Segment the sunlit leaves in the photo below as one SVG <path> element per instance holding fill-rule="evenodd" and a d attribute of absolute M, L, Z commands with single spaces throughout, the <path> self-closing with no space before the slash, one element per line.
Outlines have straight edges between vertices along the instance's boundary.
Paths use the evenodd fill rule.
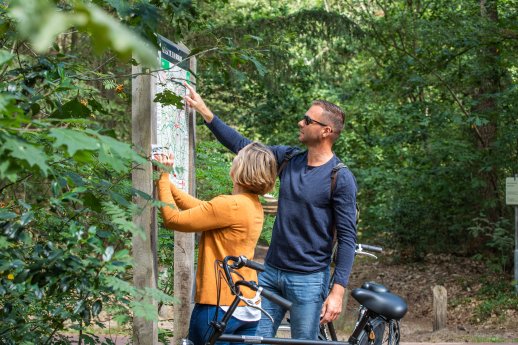
<path fill-rule="evenodd" d="M 57 9 L 50 1 L 44 0 L 39 1 L 31 0 L 27 1 L 21 0 L 14 0 L 9 9 L 9 14 L 18 24 L 18 29 L 21 37 L 29 39 L 36 51 L 43 52 L 50 48 L 58 34 L 65 31 L 72 26 L 84 26 L 87 22 L 87 17 L 83 14 L 66 13 Z"/>
<path fill-rule="evenodd" d="M 154 66 L 158 65 L 155 49 L 104 11 L 92 3 L 86 4 L 80 1 L 71 2 L 73 9 L 69 11 L 57 8 L 53 3 L 47 0 L 31 0 L 27 1 L 21 0 L 15 0 L 8 9 L 10 16 L 16 20 L 20 36 L 29 40 L 36 51 L 41 53 L 47 51 L 52 45 L 58 35 L 72 27 L 90 34 L 95 37 L 93 41 L 95 50 L 99 53 L 109 48 L 116 52 L 121 58 L 128 59 L 134 55 L 135 59 L 147 66 Z"/>
<path fill-rule="evenodd" d="M 114 252 L 114 248 L 113 246 L 109 246 L 107 247 L 106 247 L 105 251 L 102 256 L 103 261 L 107 261 L 111 260 L 112 257 Z"/>
<path fill-rule="evenodd" d="M 102 52 L 108 45 L 123 58 L 130 59 L 133 53 L 135 59 L 145 66 L 157 66 L 158 62 L 155 49 L 150 45 L 140 38 L 134 33 L 130 31 L 112 17 L 107 14 L 99 8 L 91 4 L 87 5 L 79 4 L 76 8 L 77 11 L 86 15 L 88 19 L 86 30 L 97 38 L 93 42 L 97 51 Z"/>

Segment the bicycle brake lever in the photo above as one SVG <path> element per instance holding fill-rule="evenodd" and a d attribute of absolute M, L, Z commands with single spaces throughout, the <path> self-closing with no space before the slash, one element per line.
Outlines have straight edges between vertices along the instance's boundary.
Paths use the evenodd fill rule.
<path fill-rule="evenodd" d="M 379 258 L 375 255 L 371 253 L 362 251 L 356 251 L 356 255 L 363 255 L 372 257 L 376 259 L 377 259 Z"/>
<path fill-rule="evenodd" d="M 273 324 L 274 322 L 273 317 L 261 307 L 257 306 L 254 306 L 252 307 L 258 309 L 268 317 Z"/>
<path fill-rule="evenodd" d="M 255 304 L 256 303 L 260 300 L 260 291 L 256 291 L 256 295 L 251 299 L 244 298 L 242 295 L 238 297 L 244 302 L 244 303 L 251 307 L 259 310 L 263 313 L 269 318 L 272 323 L 274 323 L 273 317 L 261 307 Z"/>

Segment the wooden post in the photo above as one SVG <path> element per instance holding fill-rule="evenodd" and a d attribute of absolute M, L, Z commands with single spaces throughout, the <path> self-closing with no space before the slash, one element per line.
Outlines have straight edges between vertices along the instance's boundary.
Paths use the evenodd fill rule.
<path fill-rule="evenodd" d="M 174 344 L 178 344 L 179 340 L 187 337 L 192 307 L 192 299 L 194 276 L 194 260 L 195 238 L 194 233 L 189 233 L 175 232 L 174 237 L 174 296 L 180 301 L 173 306 L 174 324 Z M 189 164 L 190 168 L 189 185 L 189 194 L 194 195 L 196 190 L 195 177 L 195 114 L 193 110 L 186 109 L 188 114 L 189 132 Z M 196 73 L 196 62 L 195 58 L 191 58 L 189 67 L 192 72 Z M 191 81 L 195 82 L 194 75 L 191 75 Z"/>
<path fill-rule="evenodd" d="M 437 331 L 445 327 L 447 323 L 447 289 L 443 286 L 437 285 L 432 288 L 433 294 L 433 313 L 434 317 L 433 324 L 433 331 Z"/>
<path fill-rule="evenodd" d="M 141 211 L 132 221 L 144 231 L 145 239 L 137 234 L 132 237 L 132 253 L 134 261 L 133 279 L 135 287 L 140 289 L 147 288 L 156 288 L 156 274 L 155 270 L 153 241 L 156 245 L 155 230 L 156 232 L 156 221 L 154 225 L 153 209 L 149 201 L 136 195 L 133 200 L 138 206 Z M 141 75 L 132 80 L 132 143 L 136 149 L 149 157 L 151 150 L 151 118 L 153 111 L 151 75 Z M 158 341 L 158 331 L 157 322 L 134 316 L 133 323 L 133 338 L 134 344 L 143 345 L 156 345 Z M 149 195 L 153 194 L 152 167 L 149 162 L 135 167 L 132 171 L 132 179 L 133 187 Z M 132 66 L 132 74 L 142 73 L 142 66 Z M 146 302 L 154 305 L 158 315 L 157 302 L 150 299 Z"/>

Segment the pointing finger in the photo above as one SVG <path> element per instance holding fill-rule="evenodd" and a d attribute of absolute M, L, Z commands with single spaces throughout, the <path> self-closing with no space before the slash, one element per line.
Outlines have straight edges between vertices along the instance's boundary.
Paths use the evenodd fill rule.
<path fill-rule="evenodd" d="M 184 82 L 183 81 L 184 86 L 189 90 L 191 94 L 194 94 L 195 92 L 192 86 L 191 87 L 188 83 Z"/>

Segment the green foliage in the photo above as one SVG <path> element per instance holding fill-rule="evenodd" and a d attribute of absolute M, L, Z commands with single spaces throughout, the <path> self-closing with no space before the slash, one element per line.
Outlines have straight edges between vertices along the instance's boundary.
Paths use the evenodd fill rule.
<path fill-rule="evenodd" d="M 131 267 L 131 258 L 127 249 L 130 240 L 129 227 L 119 226 L 127 221 L 131 214 L 108 201 L 110 197 L 101 192 L 95 193 L 101 203 L 99 212 L 94 212 L 85 205 L 89 193 L 94 193 L 97 182 L 87 182 L 79 175 L 73 175 L 69 171 L 67 177 L 63 176 L 59 183 L 53 184 L 47 202 L 34 207 L 23 201 L 13 202 L 2 210 L 1 235 L 2 250 L 0 256 L 0 303 L 3 307 L 0 317 L 0 339 L 9 344 L 27 342 L 40 343 L 55 336 L 56 332 L 66 327 L 80 329 L 94 323 L 103 307 L 109 309 L 114 305 L 118 305 L 128 312 L 132 296 L 118 293 L 107 281 L 120 277 L 124 279 L 127 269 Z M 33 197 L 44 198 L 44 193 Z M 25 201 L 34 202 L 32 196 Z M 27 181 L 26 188 L 32 184 Z"/>
<path fill-rule="evenodd" d="M 297 123 L 313 99 L 324 98 L 342 106 L 346 112 L 346 126 L 342 136 L 335 146 L 335 151 L 356 175 L 360 190 L 358 198 L 363 211 L 359 234 L 397 249 L 404 257 L 421 258 L 428 252 L 459 251 L 466 254 L 504 252 L 484 240 L 484 235 L 470 231 L 480 213 L 485 213 L 493 230 L 501 218 L 512 219 L 511 210 L 503 204 L 503 180 L 518 170 L 518 151 L 516 147 L 518 124 L 514 111 L 517 106 L 517 57 L 515 25 L 517 15 L 513 8 L 515 1 L 486 2 L 484 12 L 477 2 L 461 1 L 452 6 L 450 1 L 431 2 L 383 1 L 369 2 L 359 6 L 354 1 L 330 2 L 307 1 L 304 10 L 286 1 L 247 7 L 232 1 L 225 9 L 226 17 L 220 20 L 209 15 L 217 24 L 189 37 L 191 45 L 205 46 L 216 36 L 230 37 L 234 45 L 251 49 L 265 68 L 258 70 L 238 59 L 204 56 L 201 60 L 208 67 L 200 72 L 198 90 L 216 112 L 250 138 L 273 144 L 297 144 Z M 511 251 L 506 251 L 500 262 L 509 262 Z M 497 20 L 487 14 L 497 10 Z M 234 61 L 242 65 L 237 70 Z"/>
<path fill-rule="evenodd" d="M 183 109 L 183 98 L 180 96 L 175 94 L 171 91 L 167 89 L 160 93 L 157 93 L 153 101 L 153 102 L 157 102 L 162 104 L 162 106 L 170 106 L 170 105 L 174 106 L 178 109 Z"/>
<path fill-rule="evenodd" d="M 272 234 L 274 221 L 275 221 L 275 216 L 273 215 L 265 215 L 263 227 L 259 240 L 259 242 L 265 244 L 269 245 L 271 241 Z"/>
<path fill-rule="evenodd" d="M 138 154 L 123 140 L 129 137 L 127 114 L 129 107 L 124 89 L 129 81 L 117 76 L 129 73 L 127 62 L 131 56 L 151 66 L 156 65 L 156 50 L 109 13 L 115 13 L 107 2 L 60 1 L 13 1 L 0 7 L 0 28 L 2 32 L 0 57 L 0 344 L 70 342 L 61 335 L 64 330 L 75 330 L 84 343 L 98 342 L 98 338 L 89 332 L 90 326 L 104 327 L 99 318 L 100 311 L 106 311 L 123 326 L 133 315 L 155 320 L 158 314 L 149 302 L 174 303 L 172 297 L 158 290 L 134 288 L 132 281 L 131 237 L 145 235 L 131 220 L 140 210 L 130 201 L 136 196 L 150 200 L 151 196 L 132 188 L 129 177 L 133 167 L 150 163 Z M 140 4 L 143 11 L 162 4 L 136 1 L 125 7 L 138 17 Z M 147 30 L 141 25 L 135 29 L 141 33 Z"/>
<path fill-rule="evenodd" d="M 499 219 L 497 222 L 493 223 L 482 214 L 481 216 L 473 219 L 474 226 L 469 227 L 470 233 L 473 238 L 482 238 L 486 241 L 485 245 L 493 250 L 494 255 L 487 259 L 487 265 L 497 273 L 501 273 L 511 269 L 508 269 L 513 266 L 509 253 L 512 253 L 514 246 L 514 233 L 512 224 L 508 219 L 504 218 Z"/>
<path fill-rule="evenodd" d="M 234 155 L 225 148 L 217 141 L 203 141 L 196 144 L 196 163 L 197 198 L 204 200 L 209 200 L 221 194 L 230 194 L 232 191 L 232 182 L 229 175 L 232 160 Z"/>
<path fill-rule="evenodd" d="M 474 316 L 475 320 L 482 321 L 494 316 L 501 318 L 505 318 L 505 312 L 508 310 L 518 311 L 518 296 L 516 295 L 514 283 L 512 283 L 500 280 L 488 282 L 485 282 L 478 293 L 482 302 L 476 309 L 476 313 Z"/>

